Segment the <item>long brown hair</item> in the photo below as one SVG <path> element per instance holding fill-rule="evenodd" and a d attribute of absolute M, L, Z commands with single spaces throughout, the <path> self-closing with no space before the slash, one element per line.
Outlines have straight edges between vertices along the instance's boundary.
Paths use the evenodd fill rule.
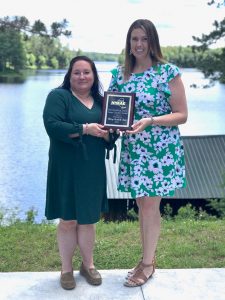
<path fill-rule="evenodd" d="M 140 28 L 145 31 L 146 35 L 147 35 L 148 41 L 149 54 L 154 64 L 161 62 L 161 63 L 165 62 L 162 54 L 157 31 L 155 26 L 150 20 L 146 19 L 138 19 L 132 23 L 128 31 L 126 39 L 125 54 L 124 73 L 124 81 L 128 80 L 133 69 L 135 64 L 135 59 L 134 55 L 130 53 L 131 47 L 130 42 L 131 38 L 131 34 L 134 29 L 136 29 Z"/>
<path fill-rule="evenodd" d="M 70 79 L 73 66 L 77 61 L 81 61 L 82 60 L 88 62 L 90 65 L 94 75 L 94 81 L 91 89 L 91 93 L 94 99 L 101 102 L 103 97 L 102 95 L 103 93 L 103 88 L 98 76 L 97 69 L 94 62 L 88 57 L 86 56 L 75 56 L 70 62 L 68 70 L 64 78 L 63 82 L 60 86 L 60 87 L 65 89 L 70 90 Z"/>

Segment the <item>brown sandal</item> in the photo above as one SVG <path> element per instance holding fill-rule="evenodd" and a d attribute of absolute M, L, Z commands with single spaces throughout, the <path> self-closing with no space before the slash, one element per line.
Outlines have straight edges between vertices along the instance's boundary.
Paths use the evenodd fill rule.
<path fill-rule="evenodd" d="M 128 277 L 124 284 L 124 286 L 129 287 L 135 287 L 140 286 L 146 283 L 153 275 L 155 271 L 155 260 L 152 260 L 154 261 L 150 264 L 145 264 L 141 262 L 136 270 L 132 275 Z M 145 268 L 153 266 L 153 268 L 152 272 L 147 278 L 143 271 Z"/>
<path fill-rule="evenodd" d="M 132 269 L 128 271 L 127 276 L 126 275 L 125 279 L 129 279 L 139 268 L 142 263 L 142 259 L 138 262 L 137 266 L 136 266 Z"/>

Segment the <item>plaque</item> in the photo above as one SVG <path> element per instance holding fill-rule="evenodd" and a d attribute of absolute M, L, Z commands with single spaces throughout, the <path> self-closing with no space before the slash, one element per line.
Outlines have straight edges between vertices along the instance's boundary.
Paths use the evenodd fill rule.
<path fill-rule="evenodd" d="M 104 128 L 110 129 L 110 128 L 114 129 L 118 129 L 122 131 L 125 130 L 130 130 L 133 123 L 134 109 L 135 93 L 110 92 L 104 92 L 103 108 L 102 123 L 104 126 Z"/>

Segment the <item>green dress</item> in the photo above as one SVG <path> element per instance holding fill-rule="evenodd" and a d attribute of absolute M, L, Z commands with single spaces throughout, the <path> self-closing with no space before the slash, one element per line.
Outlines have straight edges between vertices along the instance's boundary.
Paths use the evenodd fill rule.
<path fill-rule="evenodd" d="M 47 97 L 43 115 L 44 124 L 50 139 L 48 170 L 47 179 L 46 202 L 45 214 L 48 219 L 52 219 L 61 218 L 65 220 L 76 220 L 80 224 L 91 224 L 95 223 L 99 220 L 101 212 L 107 212 L 108 206 L 106 188 L 105 149 L 110 146 L 104 139 L 88 135 L 82 135 L 82 124 L 89 123 L 101 123 L 102 106 L 95 101 L 91 110 L 84 105 L 66 89 L 58 88 L 51 91 Z M 80 133 L 79 137 L 71 139 L 68 135 L 72 133 Z"/>
<path fill-rule="evenodd" d="M 177 126 L 155 126 L 148 126 L 143 132 L 137 134 L 129 135 L 124 134 L 122 140 L 118 181 L 118 190 L 131 193 L 132 198 L 147 196 L 173 196 L 176 189 L 183 188 L 186 184 L 185 173 L 184 150 L 179 130 Z M 181 73 L 176 66 L 170 64 L 157 64 L 144 72 L 136 74 L 132 73 L 128 81 L 124 82 L 121 65 L 112 71 L 112 78 L 109 89 L 110 91 L 131 92 L 136 92 L 134 118 L 134 122 L 146 117 L 153 116 L 158 116 L 171 113 L 170 99 L 171 93 L 168 82 Z"/>

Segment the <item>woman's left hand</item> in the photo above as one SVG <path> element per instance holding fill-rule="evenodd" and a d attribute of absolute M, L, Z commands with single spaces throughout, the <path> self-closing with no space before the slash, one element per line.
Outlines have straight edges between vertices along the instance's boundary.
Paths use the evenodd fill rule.
<path fill-rule="evenodd" d="M 130 134 L 134 134 L 142 132 L 143 130 L 151 124 L 152 120 L 151 118 L 142 118 L 142 119 L 133 124 L 132 127 L 133 130 L 127 130 L 126 133 Z"/>

